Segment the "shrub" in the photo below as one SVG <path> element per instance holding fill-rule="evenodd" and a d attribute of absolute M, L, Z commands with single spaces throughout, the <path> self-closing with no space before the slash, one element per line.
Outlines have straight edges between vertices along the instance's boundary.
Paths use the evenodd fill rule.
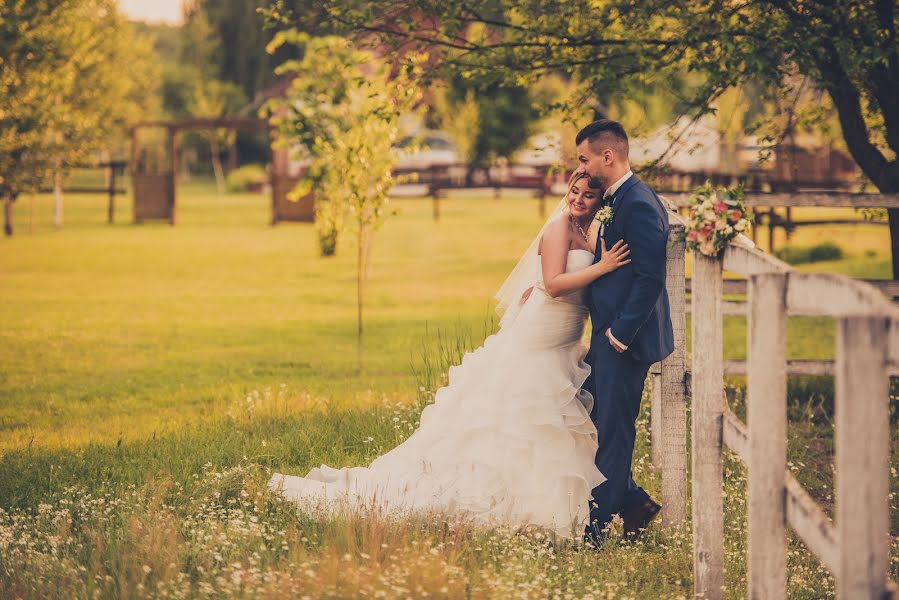
<path fill-rule="evenodd" d="M 790 264 L 800 264 L 842 259 L 844 255 L 842 248 L 830 242 L 824 242 L 810 247 L 802 247 L 788 246 L 775 251 L 775 256 L 784 261 Z"/>
<path fill-rule="evenodd" d="M 226 185 L 227 191 L 232 193 L 243 192 L 254 189 L 258 190 L 267 183 L 269 178 L 267 172 L 261 165 L 255 164 L 249 164 L 240 167 L 229 172 L 226 179 Z"/>
<path fill-rule="evenodd" d="M 338 230 L 333 228 L 321 228 L 317 231 L 321 257 L 330 257 L 336 255 L 337 246 L 339 234 Z"/>

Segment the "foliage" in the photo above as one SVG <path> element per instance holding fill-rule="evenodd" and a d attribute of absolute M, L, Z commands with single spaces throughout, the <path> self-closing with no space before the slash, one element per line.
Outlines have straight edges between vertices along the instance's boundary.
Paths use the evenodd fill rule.
<path fill-rule="evenodd" d="M 181 68 L 188 79 L 182 93 L 186 94 L 184 107 L 189 115 L 195 117 L 216 118 L 234 115 L 246 106 L 246 99 L 240 87 L 231 82 L 217 79 L 214 74 L 216 69 L 215 60 L 223 45 L 209 21 L 198 0 L 184 4 L 185 23 L 182 29 Z M 219 194 L 224 194 L 226 185 L 221 156 L 223 148 L 231 148 L 236 142 L 236 132 L 225 128 L 201 131 L 199 135 L 209 143 L 210 156 Z"/>
<path fill-rule="evenodd" d="M 226 181 L 227 188 L 229 192 L 243 192 L 266 184 L 269 180 L 268 174 L 263 166 L 256 164 L 247 164 L 231 171 L 227 174 Z"/>
<path fill-rule="evenodd" d="M 241 89 L 246 98 L 252 98 L 276 81 L 275 67 L 288 59 L 298 59 L 302 57 L 302 46 L 282 46 L 273 53 L 266 51 L 276 33 L 265 27 L 265 20 L 259 9 L 267 9 L 273 4 L 272 0 L 197 0 L 197 6 L 203 12 L 217 39 L 225 40 L 214 57 L 214 67 L 210 76 L 233 83 Z M 289 0 L 289 6 L 300 14 L 299 29 L 318 35 L 326 35 L 330 28 L 328 21 L 313 11 L 307 11 L 306 0 Z"/>
<path fill-rule="evenodd" d="M 480 105 L 477 100 L 473 89 L 467 90 L 463 98 L 455 97 L 445 85 L 435 89 L 434 94 L 432 116 L 436 126 L 450 135 L 455 143 L 460 159 L 467 164 L 472 164 L 475 156 L 475 149 L 480 132 Z"/>
<path fill-rule="evenodd" d="M 899 192 L 899 42 L 899 13 L 893 0 L 849 0 L 837 3 L 795 2 L 772 0 L 726 4 L 696 0 L 674 3 L 657 0 L 602 0 L 541 0 L 524 4 L 515 0 L 498 0 L 482 6 L 464 2 L 437 3 L 420 0 L 314 0 L 312 10 L 326 15 L 348 32 L 380 33 L 384 41 L 395 46 L 420 45 L 441 53 L 443 70 L 466 77 L 523 84 L 553 72 L 563 72 L 588 84 L 595 98 L 627 98 L 636 86 L 649 84 L 669 92 L 682 113 L 694 119 L 716 110 L 716 100 L 736 85 L 754 86 L 764 99 L 773 100 L 786 118 L 768 119 L 762 110 L 750 129 L 767 123 L 780 126 L 781 132 L 768 131 L 766 136 L 776 144 L 797 125 L 794 108 L 804 90 L 813 89 L 829 96 L 845 145 L 868 179 L 883 193 Z M 899 278 L 899 209 L 890 210 L 894 276 Z M 824 121 L 827 112 L 810 104 L 806 116 L 811 120 Z M 288 23 L 292 18 L 282 9 L 273 15 Z M 473 26 L 486 29 L 480 36 L 468 35 Z M 685 74 L 689 76 L 689 86 L 681 86 Z"/>
<path fill-rule="evenodd" d="M 38 187 L 47 180 L 51 172 L 63 170 L 69 165 L 86 162 L 99 150 L 106 149 L 122 138 L 131 123 L 153 112 L 157 73 L 148 40 L 138 35 L 121 17 L 113 0 L 8 0 L 0 3 L 0 166 L 0 195 L 8 202 L 21 193 Z"/>
<path fill-rule="evenodd" d="M 400 118 L 414 107 L 421 95 L 414 79 L 419 71 L 420 58 L 414 55 L 408 57 L 405 65 L 394 74 L 389 63 L 378 61 L 372 53 L 355 48 L 345 39 L 336 37 L 312 38 L 294 29 L 278 33 L 272 44 L 272 51 L 285 44 L 302 44 L 305 48 L 304 59 L 284 62 L 278 69 L 278 74 L 294 76 L 284 98 L 271 100 L 265 109 L 284 140 L 290 141 L 311 160 L 307 178 L 294 193 L 298 194 L 314 188 L 316 195 L 316 221 L 320 231 L 327 235 L 349 226 L 357 240 L 358 359 L 361 367 L 364 290 L 369 268 L 373 235 L 388 218 L 389 191 L 397 181 L 391 173 L 399 157 L 393 146 L 400 138 Z"/>
<path fill-rule="evenodd" d="M 708 181 L 704 186 L 698 188 L 690 198 L 690 212 L 688 225 L 680 235 L 681 242 L 685 240 L 687 249 L 711 257 L 719 257 L 731 240 L 735 238 L 748 228 L 751 222 L 752 216 L 748 211 L 743 199 L 744 195 L 742 187 L 716 190 Z"/>
<path fill-rule="evenodd" d="M 775 255 L 780 259 L 790 264 L 801 264 L 828 261 L 843 259 L 844 254 L 842 248 L 831 242 L 822 242 L 811 247 L 787 246 L 776 250 Z"/>
<path fill-rule="evenodd" d="M 488 168 L 500 158 L 510 159 L 516 151 L 523 147 L 533 133 L 539 116 L 528 88 L 524 86 L 498 82 L 484 84 L 456 76 L 450 78 L 445 91 L 445 101 L 437 115 L 440 122 L 449 126 L 448 131 L 465 131 L 457 142 L 466 151 L 463 155 L 471 166 L 478 168 Z M 466 123 L 463 119 L 475 119 Z"/>

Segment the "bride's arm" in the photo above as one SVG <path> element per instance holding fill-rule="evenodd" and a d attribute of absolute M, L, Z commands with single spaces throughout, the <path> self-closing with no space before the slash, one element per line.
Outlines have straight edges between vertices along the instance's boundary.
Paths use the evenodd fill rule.
<path fill-rule="evenodd" d="M 565 272 L 570 243 L 568 225 L 564 219 L 560 219 L 548 228 L 544 234 L 541 245 L 541 264 L 545 290 L 548 295 L 554 298 L 570 294 L 585 287 L 598 278 L 624 265 L 629 263 L 627 245 L 620 241 L 607 251 L 604 242 L 600 237 L 603 250 L 602 257 L 600 261 L 586 268 L 570 273 Z"/>

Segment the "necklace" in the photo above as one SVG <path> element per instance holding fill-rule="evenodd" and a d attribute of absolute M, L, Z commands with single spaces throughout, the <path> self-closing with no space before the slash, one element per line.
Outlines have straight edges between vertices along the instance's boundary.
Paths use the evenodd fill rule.
<path fill-rule="evenodd" d="M 569 216 L 570 222 L 577 228 L 584 240 L 584 241 L 588 241 L 588 235 L 578 222 L 573 217 Z"/>

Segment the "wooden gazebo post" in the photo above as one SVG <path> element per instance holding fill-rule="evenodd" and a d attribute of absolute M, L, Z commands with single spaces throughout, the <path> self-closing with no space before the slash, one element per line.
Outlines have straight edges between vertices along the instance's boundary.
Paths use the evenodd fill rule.
<path fill-rule="evenodd" d="M 177 125 L 169 126 L 170 146 L 170 164 L 171 172 L 170 181 L 171 189 L 169 194 L 170 202 L 169 212 L 170 216 L 169 223 L 174 226 L 177 220 L 176 214 L 177 204 L 177 187 L 180 149 L 180 129 Z"/>

